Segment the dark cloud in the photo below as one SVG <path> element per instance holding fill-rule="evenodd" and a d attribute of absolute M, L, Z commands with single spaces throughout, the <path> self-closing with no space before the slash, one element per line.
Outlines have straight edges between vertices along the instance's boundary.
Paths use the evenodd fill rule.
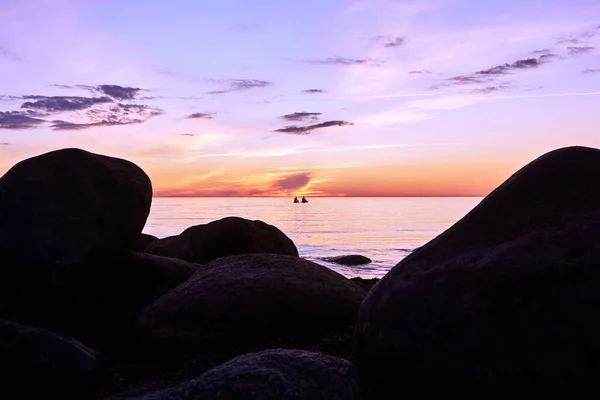
<path fill-rule="evenodd" d="M 322 93 L 325 92 L 321 89 L 307 89 L 302 91 L 302 92 L 307 93 L 314 94 L 318 93 Z"/>
<path fill-rule="evenodd" d="M 551 50 L 549 49 L 539 49 L 541 50 L 536 50 L 531 52 L 531 54 L 535 55 L 550 54 L 551 52 Z"/>
<path fill-rule="evenodd" d="M 188 119 L 213 119 L 215 114 L 216 113 L 211 113 L 195 112 L 197 113 L 193 113 L 187 116 Z"/>
<path fill-rule="evenodd" d="M 405 38 L 397 36 L 396 37 L 392 36 L 377 35 L 370 38 L 370 41 L 379 43 L 383 42 L 383 46 L 387 48 L 399 47 L 405 43 Z"/>
<path fill-rule="evenodd" d="M 587 69 L 582 72 L 582 73 L 587 74 L 596 73 L 600 73 L 600 69 Z"/>
<path fill-rule="evenodd" d="M 32 111 L 10 111 L 4 112 L 0 111 L 0 129 L 20 130 L 36 128 L 36 127 L 45 122 L 43 119 L 37 118 L 38 114 Z"/>
<path fill-rule="evenodd" d="M 307 173 L 298 173 L 274 181 L 271 186 L 272 189 L 278 191 L 289 191 L 304 188 L 311 180 L 311 175 Z"/>
<path fill-rule="evenodd" d="M 35 109 L 47 112 L 53 112 L 74 111 L 87 109 L 96 105 L 110 103 L 113 101 L 108 97 L 91 97 L 93 98 L 84 97 L 51 96 L 51 97 L 32 95 L 28 96 L 23 96 L 23 99 L 31 99 L 36 101 L 29 101 L 22 104 L 21 108 Z"/>
<path fill-rule="evenodd" d="M 0 47 L 0 58 L 3 58 L 14 61 L 21 61 L 21 60 L 17 55 L 16 53 L 5 47 L 1 46 Z"/>
<path fill-rule="evenodd" d="M 11 144 L 7 142 L 0 142 L 0 146 L 6 146 Z"/>
<path fill-rule="evenodd" d="M 50 86 L 62 89 L 72 89 L 75 87 L 71 85 L 57 84 L 50 84 Z"/>
<path fill-rule="evenodd" d="M 569 54 L 571 55 L 575 55 L 587 53 L 591 52 L 595 50 L 595 47 L 589 46 L 571 46 L 567 48 L 569 50 Z"/>
<path fill-rule="evenodd" d="M 510 89 L 514 86 L 508 83 L 502 83 L 504 84 L 494 85 L 490 85 L 479 88 L 473 90 L 473 93 L 485 94 Z"/>
<path fill-rule="evenodd" d="M 487 79 L 477 76 L 456 76 L 448 79 L 448 80 L 454 84 L 458 84 L 460 85 L 465 84 L 484 83 L 489 81 L 489 79 Z"/>
<path fill-rule="evenodd" d="M 223 84 L 228 86 L 228 88 L 220 90 L 215 91 L 207 92 L 207 94 L 222 94 L 237 91 L 242 91 L 257 88 L 265 87 L 271 85 L 271 82 L 266 81 L 262 80 L 248 79 L 232 79 L 230 80 L 211 80 L 211 82 L 219 84 Z"/>
<path fill-rule="evenodd" d="M 556 42 L 556 44 L 579 44 L 582 42 L 581 39 L 573 37 L 569 38 L 562 39 Z"/>
<path fill-rule="evenodd" d="M 414 70 L 407 73 L 412 74 L 431 74 L 432 72 L 428 70 Z"/>
<path fill-rule="evenodd" d="M 183 133 L 185 134 L 181 134 L 181 136 L 193 136 L 191 137 L 195 136 L 195 134 L 187 133 Z"/>
<path fill-rule="evenodd" d="M 360 59 L 348 58 L 336 56 L 335 57 L 331 57 L 324 60 L 313 60 L 308 62 L 313 64 L 330 65 L 347 65 L 345 66 L 354 65 L 361 65 L 378 66 L 379 64 L 374 60 L 370 58 Z"/>
<path fill-rule="evenodd" d="M 328 121 L 316 124 L 305 126 L 289 126 L 275 130 L 274 132 L 284 133 L 288 134 L 299 135 L 307 135 L 318 129 L 334 126 L 344 126 L 353 125 L 353 123 L 345 121 L 341 121 Z"/>
<path fill-rule="evenodd" d="M 302 121 L 307 119 L 316 120 L 323 113 L 307 112 L 293 112 L 295 113 L 283 115 L 281 118 L 288 121 Z"/>
<path fill-rule="evenodd" d="M 538 67 L 542 64 L 541 57 L 540 59 L 536 58 L 529 58 L 515 61 L 511 64 L 506 64 L 500 65 L 484 70 L 476 72 L 476 74 L 481 75 L 501 75 L 506 74 L 518 69 L 523 69 L 534 68 Z"/>
<path fill-rule="evenodd" d="M 126 87 L 115 85 L 104 84 L 96 87 L 96 90 L 108 96 L 118 100 L 130 100 L 134 99 L 137 95 L 143 89 L 131 87 Z"/>

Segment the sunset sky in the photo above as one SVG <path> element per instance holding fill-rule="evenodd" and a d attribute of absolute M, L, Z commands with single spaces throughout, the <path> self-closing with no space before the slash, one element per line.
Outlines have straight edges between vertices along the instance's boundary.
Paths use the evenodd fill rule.
<path fill-rule="evenodd" d="M 155 196 L 260 196 L 283 195 L 410 196 L 485 195 L 525 163 L 554 148 L 577 144 L 600 148 L 600 0 L 409 0 L 308 0 L 302 1 L 246 0 L 0 0 L 0 174 L 22 159 L 60 148 L 73 147 L 132 160 L 152 178 Z"/>

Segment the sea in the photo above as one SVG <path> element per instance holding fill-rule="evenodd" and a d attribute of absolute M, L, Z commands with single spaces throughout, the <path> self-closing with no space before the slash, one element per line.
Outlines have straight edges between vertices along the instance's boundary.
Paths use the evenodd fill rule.
<path fill-rule="evenodd" d="M 347 277 L 380 278 L 416 248 L 428 242 L 458 221 L 481 201 L 482 197 L 403 197 L 399 198 L 327 197 L 308 198 L 308 203 L 293 203 L 293 199 L 277 197 L 228 198 L 154 198 L 148 220 L 143 232 L 161 238 L 178 234 L 190 226 L 206 223 L 229 216 L 236 216 L 254 220 L 258 219 L 277 227 L 293 240 L 299 250 L 300 256 L 328 267 Z M 373 263 L 360 266 L 342 266 L 325 261 L 326 258 L 350 254 L 359 254 L 371 258 Z"/>

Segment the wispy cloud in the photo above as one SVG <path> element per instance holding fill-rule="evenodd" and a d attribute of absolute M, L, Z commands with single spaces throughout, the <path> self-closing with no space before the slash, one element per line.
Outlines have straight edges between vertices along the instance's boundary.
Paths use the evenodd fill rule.
<path fill-rule="evenodd" d="M 49 96 L 27 95 L 22 98 L 34 100 L 25 102 L 20 106 L 23 108 L 34 109 L 50 113 L 69 111 L 74 111 L 87 109 L 96 105 L 110 103 L 113 101 L 108 97 L 79 97 L 57 96 Z"/>
<path fill-rule="evenodd" d="M 321 89 L 307 89 L 302 91 L 302 92 L 312 94 L 324 93 L 325 92 Z"/>
<path fill-rule="evenodd" d="M 335 56 L 322 60 L 311 60 L 307 62 L 312 64 L 329 65 L 335 65 L 350 66 L 354 65 L 377 66 L 381 65 L 377 61 L 370 58 L 350 58 Z"/>
<path fill-rule="evenodd" d="M 260 88 L 268 86 L 272 84 L 271 82 L 262 80 L 252 79 L 239 79 L 219 80 L 211 79 L 210 82 L 217 84 L 224 85 L 227 87 L 224 89 L 207 92 L 207 94 L 223 94 L 231 92 L 239 91 L 243 91 L 256 88 Z"/>
<path fill-rule="evenodd" d="M 16 53 L 6 47 L 0 46 L 0 59 L 2 58 L 13 61 L 21 61 L 21 60 Z"/>
<path fill-rule="evenodd" d="M 509 83 L 503 83 L 501 84 L 484 86 L 484 87 L 473 89 L 472 93 L 478 93 L 482 94 L 491 93 L 495 92 L 514 88 L 514 85 L 513 85 Z"/>
<path fill-rule="evenodd" d="M 589 53 L 595 50 L 595 47 L 589 46 L 571 46 L 567 48 L 569 52 L 570 55 L 575 55 Z"/>
<path fill-rule="evenodd" d="M 407 73 L 409 74 L 431 74 L 433 73 L 429 70 L 412 70 Z"/>
<path fill-rule="evenodd" d="M 302 121 L 307 119 L 316 120 L 317 120 L 322 113 L 316 112 L 294 112 L 294 113 L 282 115 L 281 118 L 287 121 Z"/>
<path fill-rule="evenodd" d="M 405 44 L 406 39 L 404 37 L 398 36 L 393 37 L 393 36 L 378 35 L 370 38 L 372 42 L 382 43 L 382 46 L 386 48 L 392 48 L 399 47 Z"/>
<path fill-rule="evenodd" d="M 298 135 L 307 135 L 311 133 L 315 130 L 329 127 L 338 126 L 346 126 L 353 125 L 353 123 L 346 121 L 337 120 L 335 121 L 328 121 L 316 124 L 309 125 L 305 126 L 288 126 L 283 128 L 277 129 L 273 132 L 285 133 L 287 134 Z"/>
<path fill-rule="evenodd" d="M 195 113 L 190 114 L 186 117 L 189 119 L 213 119 L 215 114 L 216 113 L 207 113 L 201 112 L 197 112 Z"/>
<path fill-rule="evenodd" d="M 116 100 L 132 100 L 136 98 L 140 92 L 144 90 L 140 88 L 123 86 L 111 84 L 104 84 L 96 86 L 84 85 L 75 85 L 53 84 L 51 86 L 63 89 L 83 89 L 91 92 L 95 94 L 104 95 Z"/>
<path fill-rule="evenodd" d="M 582 72 L 583 74 L 587 74 L 598 73 L 600 72 L 600 69 L 587 69 Z"/>

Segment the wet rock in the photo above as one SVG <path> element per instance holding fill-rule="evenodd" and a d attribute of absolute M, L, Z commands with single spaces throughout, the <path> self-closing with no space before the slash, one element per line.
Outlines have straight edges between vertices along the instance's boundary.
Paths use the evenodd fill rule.
<path fill-rule="evenodd" d="M 597 378 L 600 374 L 600 321 L 597 317 L 600 301 L 600 150 L 582 147 L 569 147 L 548 153 L 522 168 L 488 196 L 460 221 L 396 265 L 368 294 L 360 309 L 357 331 L 357 359 L 364 371 L 383 393 L 401 386 L 405 390 L 418 389 L 422 395 L 460 396 L 464 398 L 511 399 L 570 396 L 588 389 L 598 395 Z"/>
<path fill-rule="evenodd" d="M 208 263 L 218 258 L 232 255 L 256 253 L 266 253 L 298 256 L 298 251 L 292 240 L 276 227 L 257 220 L 253 221 L 237 217 L 227 217 L 207 224 L 194 226 L 187 229 L 179 235 L 169 237 L 152 242 L 148 247 L 146 251 L 153 254 L 177 258 L 200 264 Z"/>
<path fill-rule="evenodd" d="M 258 349 L 273 343 L 303 343 L 346 328 L 355 322 L 357 310 L 364 296 L 364 291 L 354 283 L 337 273 L 323 266 L 297 257 L 268 254 L 249 254 L 221 258 L 205 265 L 186 282 L 152 304 L 142 314 L 137 325 L 142 339 L 154 352 L 161 351 L 171 354 L 178 352 L 190 354 L 193 350 L 207 350 L 212 352 L 227 351 L 234 355 Z"/>
<path fill-rule="evenodd" d="M 144 253 L 151 244 L 152 243 L 160 239 L 152 235 L 142 233 L 138 238 L 135 244 L 132 249 L 134 251 Z"/>
<path fill-rule="evenodd" d="M 98 354 L 93 350 L 83 345 L 74 339 L 51 332 L 19 324 L 8 320 L 0 319 L 0 368 L 2 372 L 0 376 L 0 396 L 4 399 L 69 399 L 78 400 L 89 399 L 93 392 L 96 379 L 98 362 Z"/>
<path fill-rule="evenodd" d="M 374 278 L 366 279 L 359 277 L 354 277 L 356 278 L 351 278 L 351 281 L 355 282 L 357 285 L 364 289 L 369 290 L 381 279 L 377 278 Z"/>
<path fill-rule="evenodd" d="M 128 161 L 96 154 L 78 149 L 62 149 L 43 154 L 17 163 L 0 179 L 0 252 L 3 262 L 36 267 L 56 267 L 72 265 L 98 254 L 116 253 L 131 249 L 140 234 L 149 213 L 152 196 L 152 187 L 148 176 L 136 165 Z"/>
<path fill-rule="evenodd" d="M 138 398 L 138 400 L 192 400 L 201 399 L 242 400 L 246 399 L 281 400 L 311 400 L 315 399 L 332 400 L 343 399 L 356 400 L 369 399 L 368 391 L 364 387 L 351 363 L 343 359 L 308 351 L 284 349 L 274 349 L 261 352 L 245 354 L 203 373 L 199 378 L 192 379 L 176 387 Z"/>
<path fill-rule="evenodd" d="M 342 265 L 351 266 L 355 266 L 368 264 L 372 262 L 370 258 L 360 255 L 341 255 L 343 256 L 330 257 L 324 258 L 324 260 L 330 262 Z"/>

